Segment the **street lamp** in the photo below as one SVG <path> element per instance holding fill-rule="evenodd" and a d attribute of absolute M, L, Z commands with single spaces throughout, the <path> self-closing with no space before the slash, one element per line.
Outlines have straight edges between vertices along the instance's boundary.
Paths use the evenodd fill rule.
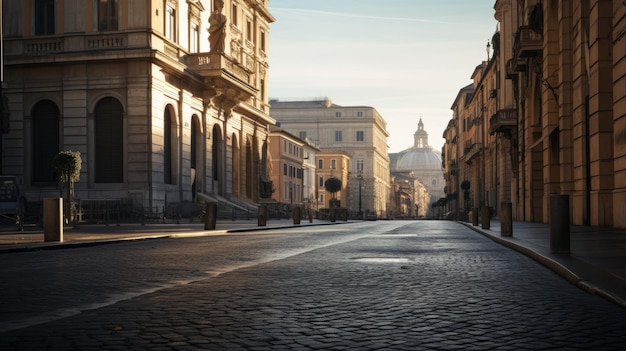
<path fill-rule="evenodd" d="M 357 216 L 359 219 L 363 219 L 362 206 L 362 182 L 363 180 L 362 171 L 359 170 L 357 175 L 357 179 L 359 183 L 359 193 L 358 206 L 358 212 Z"/>

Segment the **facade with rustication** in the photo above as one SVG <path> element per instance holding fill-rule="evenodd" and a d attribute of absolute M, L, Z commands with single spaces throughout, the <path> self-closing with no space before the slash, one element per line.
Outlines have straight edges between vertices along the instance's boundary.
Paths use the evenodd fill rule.
<path fill-rule="evenodd" d="M 10 114 L 8 131 L 2 135 L 2 173 L 21 176 L 28 201 L 58 196 L 59 192 L 51 164 L 53 157 L 61 150 L 80 151 L 83 161 L 80 181 L 76 185 L 76 197 L 82 199 L 117 199 L 144 208 L 163 208 L 172 204 L 201 200 L 254 209 L 265 189 L 272 189 L 264 161 L 268 129 L 275 121 L 270 117 L 267 97 L 269 26 L 274 20 L 268 9 L 267 0 L 164 0 L 102 1 L 57 0 L 53 1 L 5 1 L 3 10 L 5 71 L 3 94 L 8 98 Z"/>

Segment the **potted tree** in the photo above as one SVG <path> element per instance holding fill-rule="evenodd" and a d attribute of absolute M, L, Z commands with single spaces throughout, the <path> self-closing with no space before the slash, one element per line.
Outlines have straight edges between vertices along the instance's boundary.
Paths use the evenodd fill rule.
<path fill-rule="evenodd" d="M 332 208 L 339 208 L 340 206 L 340 200 L 336 200 L 336 193 L 341 190 L 342 186 L 342 181 L 338 178 L 333 176 L 333 177 L 328 178 L 324 183 L 325 189 L 329 192 L 331 193 L 331 198 L 329 201 L 331 209 Z"/>
<path fill-rule="evenodd" d="M 53 164 L 54 171 L 61 185 L 65 187 L 66 191 L 66 198 L 64 202 L 64 215 L 66 223 L 73 219 L 76 225 L 76 218 L 75 209 L 73 205 L 74 201 L 74 183 L 79 181 L 80 178 L 81 162 L 82 164 L 80 152 L 70 151 L 61 151 L 54 157 Z"/>

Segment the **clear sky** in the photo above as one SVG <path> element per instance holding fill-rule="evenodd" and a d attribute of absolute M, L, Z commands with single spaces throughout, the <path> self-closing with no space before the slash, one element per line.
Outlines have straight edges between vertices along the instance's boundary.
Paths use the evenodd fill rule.
<path fill-rule="evenodd" d="M 413 146 L 413 135 L 421 115 L 429 136 L 429 144 L 439 151 L 444 142 L 442 134 L 452 116 L 451 106 L 459 90 L 470 83 L 473 70 L 487 58 L 487 44 L 497 29 L 493 8 L 494 0 L 269 0 L 269 8 L 276 21 L 270 28 L 270 57 L 269 97 L 288 100 L 328 97 L 336 104 L 344 106 L 370 106 L 375 108 L 388 123 L 390 152 L 398 152 Z"/>

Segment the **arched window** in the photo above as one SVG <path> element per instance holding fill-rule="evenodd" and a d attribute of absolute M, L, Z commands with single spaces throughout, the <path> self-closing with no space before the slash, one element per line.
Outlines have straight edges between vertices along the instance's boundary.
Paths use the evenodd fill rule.
<path fill-rule="evenodd" d="M 124 168 L 123 125 L 123 106 L 116 98 L 107 97 L 99 101 L 95 108 L 95 183 L 122 183 L 124 180 Z"/>
<path fill-rule="evenodd" d="M 165 109 L 164 116 L 164 138 L 163 142 L 164 168 L 164 184 L 176 184 L 176 179 L 175 172 L 177 163 L 177 143 L 176 122 L 169 107 Z"/>
<path fill-rule="evenodd" d="M 32 182 L 54 182 L 55 180 L 52 166 L 53 160 L 56 155 L 60 150 L 59 131 L 59 110 L 56 104 L 49 100 L 39 101 L 33 108 L 32 113 L 32 130 L 33 150 L 32 165 L 33 169 L 32 178 Z"/>

